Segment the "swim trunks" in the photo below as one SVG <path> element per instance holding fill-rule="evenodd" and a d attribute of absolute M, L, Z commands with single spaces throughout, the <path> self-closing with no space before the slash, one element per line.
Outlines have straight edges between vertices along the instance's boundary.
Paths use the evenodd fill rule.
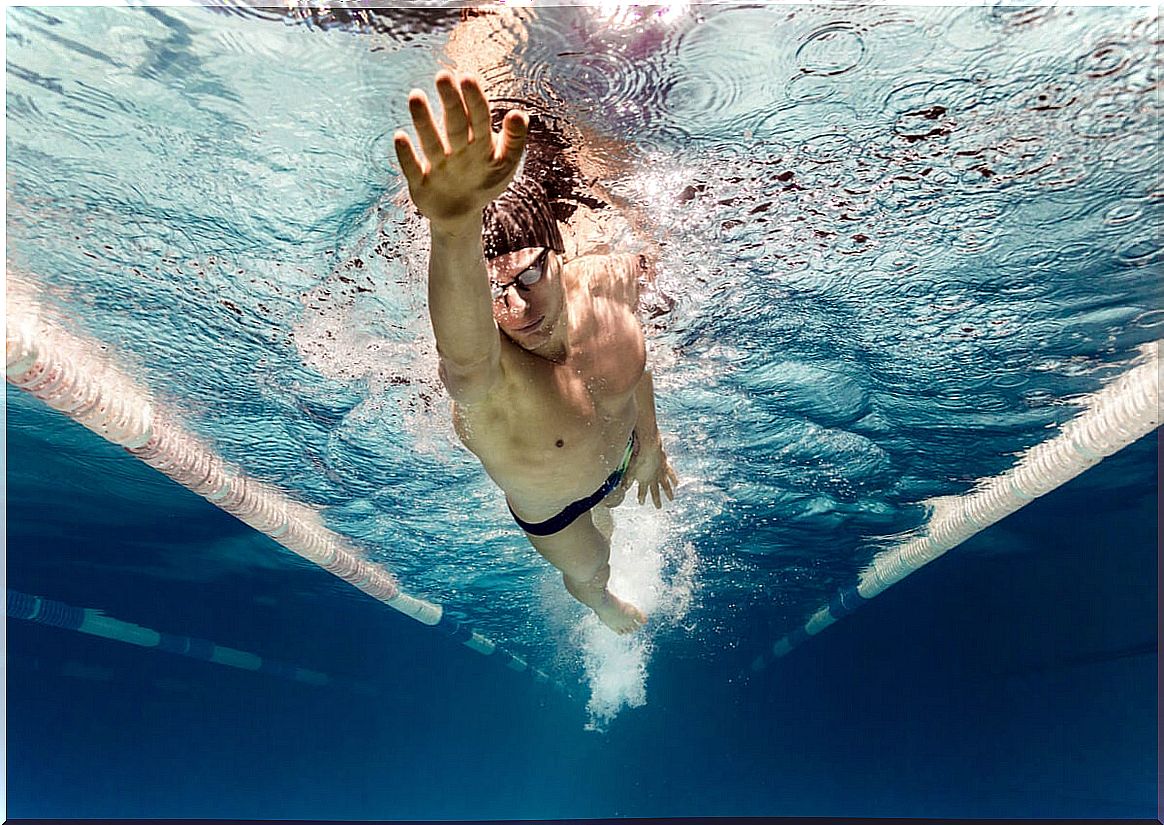
<path fill-rule="evenodd" d="M 517 524 L 528 534 L 539 536 L 547 536 L 561 531 L 571 524 L 579 517 L 593 508 L 615 489 L 622 482 L 633 455 L 636 444 L 635 434 L 632 430 L 623 458 L 619 465 L 595 492 L 566 506 L 560 513 L 542 522 L 532 523 L 524 521 L 514 513 L 510 505 L 510 512 Z"/>

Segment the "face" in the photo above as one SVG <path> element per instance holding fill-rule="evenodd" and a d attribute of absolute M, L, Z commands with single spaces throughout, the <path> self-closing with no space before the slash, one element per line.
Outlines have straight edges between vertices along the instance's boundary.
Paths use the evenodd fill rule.
<path fill-rule="evenodd" d="M 563 294 L 560 278 L 560 263 L 553 251 L 543 247 L 518 250 L 487 261 L 493 299 L 493 315 L 499 327 L 511 340 L 526 349 L 533 349 L 549 339 L 560 316 L 563 303 Z"/>

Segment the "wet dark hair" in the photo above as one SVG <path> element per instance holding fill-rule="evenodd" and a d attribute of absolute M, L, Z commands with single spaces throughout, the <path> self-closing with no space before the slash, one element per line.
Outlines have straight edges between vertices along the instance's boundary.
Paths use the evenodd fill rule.
<path fill-rule="evenodd" d="M 490 259 L 522 249 L 534 247 L 547 247 L 560 254 L 564 252 L 564 243 L 545 189 L 537 181 L 524 177 L 512 182 L 502 194 L 484 209 L 483 249 L 485 258 Z"/>
<path fill-rule="evenodd" d="M 512 108 L 523 108 L 529 116 L 529 128 L 522 173 L 484 212 L 484 247 L 487 260 L 523 248 L 543 246 L 562 254 L 564 247 L 557 222 L 567 222 L 581 204 L 595 210 L 605 208 L 606 204 L 584 194 L 581 175 L 571 155 L 562 124 L 555 117 L 539 111 L 536 102 L 515 98 L 500 98 L 493 101 L 492 122 L 494 130 L 499 130 L 505 114 Z"/>

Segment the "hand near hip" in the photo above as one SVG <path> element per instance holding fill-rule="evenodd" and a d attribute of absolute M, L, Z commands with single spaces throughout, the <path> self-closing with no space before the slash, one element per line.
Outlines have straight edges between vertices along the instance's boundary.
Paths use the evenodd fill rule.
<path fill-rule="evenodd" d="M 662 507 L 660 488 L 669 500 L 674 500 L 674 490 L 678 482 L 678 477 L 670 465 L 660 443 L 656 441 L 650 445 L 643 445 L 633 458 L 622 483 L 627 488 L 637 482 L 638 486 L 637 498 L 640 505 L 644 504 L 649 491 L 654 505 L 657 509 Z"/>
<path fill-rule="evenodd" d="M 419 155 L 406 133 L 399 129 L 394 136 L 396 154 L 409 188 L 410 197 L 420 212 L 437 228 L 455 231 L 479 220 L 482 209 L 503 191 L 513 177 L 523 152 L 528 132 L 528 118 L 524 112 L 514 110 L 506 113 L 500 134 L 493 134 L 488 101 L 476 78 L 470 75 L 457 79 L 451 72 L 442 71 L 436 75 L 436 87 L 443 107 L 444 129 L 437 124 L 424 91 L 414 89 L 409 96 L 409 109 L 421 149 Z"/>

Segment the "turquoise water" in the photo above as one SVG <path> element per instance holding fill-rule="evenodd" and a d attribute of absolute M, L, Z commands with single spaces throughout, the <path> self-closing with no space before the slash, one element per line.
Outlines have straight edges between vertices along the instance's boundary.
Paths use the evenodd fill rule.
<path fill-rule="evenodd" d="M 411 86 L 428 87 L 459 16 L 434 10 L 343 19 L 182 9 L 10 9 L 7 14 L 7 279 L 142 383 L 163 407 L 241 469 L 321 509 L 327 523 L 397 573 L 409 593 L 433 600 L 574 687 L 575 701 L 537 687 L 377 605 L 9 387 L 7 398 L 8 587 L 373 685 L 376 693 L 313 688 L 18 622 L 9 622 L 9 813 L 19 816 L 521 817 L 707 814 L 1146 815 L 1155 798 L 1155 463 L 1142 442 L 919 574 L 769 670 L 741 680 L 755 654 L 800 624 L 894 538 L 925 523 L 924 499 L 963 492 L 1045 438 L 1164 328 L 1159 289 L 1159 19 L 1134 8 L 836 8 L 696 6 L 655 10 L 567 7 L 518 13 L 508 87 L 531 108 L 583 129 L 610 191 L 636 205 L 661 256 L 659 289 L 674 302 L 648 329 L 664 438 L 683 483 L 675 504 L 660 516 L 623 507 L 615 549 L 616 583 L 650 604 L 652 627 L 633 643 L 614 643 L 562 591 L 555 575 L 519 539 L 494 488 L 452 435 L 423 304 L 424 228 L 403 209 L 390 144 Z M 609 242 L 630 249 L 643 241 L 616 225 Z"/>

